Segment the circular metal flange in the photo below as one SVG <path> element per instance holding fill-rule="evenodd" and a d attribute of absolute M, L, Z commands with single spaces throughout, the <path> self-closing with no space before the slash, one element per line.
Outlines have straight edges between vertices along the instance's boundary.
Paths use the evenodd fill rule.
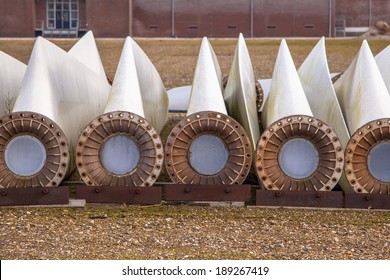
<path fill-rule="evenodd" d="M 255 163 L 258 177 L 265 187 L 270 190 L 288 190 L 321 191 L 330 191 L 336 185 L 342 174 L 344 163 L 344 156 L 341 144 L 335 132 L 327 125 L 321 121 L 311 116 L 298 116 L 294 115 L 279 120 L 270 125 L 261 136 L 256 149 L 256 159 Z M 293 139 L 302 139 L 307 141 L 316 149 L 318 157 L 317 166 L 311 174 L 300 178 L 294 178 L 288 175 L 282 170 L 279 158 L 283 145 Z M 301 163 L 296 162 L 297 166 Z"/>
<path fill-rule="evenodd" d="M 259 82 L 256 80 L 255 84 L 256 88 L 256 99 L 257 109 L 259 113 L 261 108 L 261 107 L 264 101 L 264 92 Z"/>
<path fill-rule="evenodd" d="M 192 114 L 182 119 L 173 129 L 167 139 L 165 150 L 165 163 L 167 171 L 173 182 L 187 184 L 241 184 L 246 178 L 250 170 L 252 159 L 252 155 L 250 142 L 246 132 L 237 121 L 227 115 L 216 112 L 207 111 Z M 201 137 L 205 135 L 212 136 L 223 142 L 227 152 L 227 156 L 226 161 L 221 168 L 210 174 L 203 174 L 191 165 L 190 159 L 191 155 L 191 146 Z"/>
<path fill-rule="evenodd" d="M 82 132 L 77 145 L 76 152 L 76 163 L 80 176 L 87 185 L 108 186 L 152 186 L 157 179 L 161 171 L 164 157 L 163 147 L 161 139 L 156 130 L 145 119 L 134 113 L 119 111 L 104 114 L 90 122 Z M 119 174 L 112 172 L 103 165 L 101 154 L 104 144 L 115 136 L 125 136 L 131 139 L 139 149 L 139 159 L 135 167 L 128 172 Z"/>
<path fill-rule="evenodd" d="M 379 119 L 370 122 L 364 125 L 353 134 L 345 150 L 345 173 L 348 181 L 355 192 L 360 193 L 371 193 L 390 194 L 390 182 L 385 182 L 378 179 L 370 172 L 369 163 L 369 156 L 371 151 L 380 144 L 390 141 L 390 119 Z"/>
<path fill-rule="evenodd" d="M 0 117 L 0 187 L 45 187 L 58 186 L 67 174 L 70 158 L 68 142 L 61 129 L 55 122 L 43 115 L 32 112 L 17 112 Z M 35 147 L 42 148 L 41 152 L 44 154 L 40 160 L 42 161 L 37 168 L 27 175 L 16 174 L 15 169 L 11 165 L 7 164 L 7 159 L 10 155 L 6 155 L 8 149 L 16 149 L 9 146 L 19 139 L 27 139 L 31 139 Z M 11 157 L 16 154 L 11 152 Z M 25 167 L 15 167 L 18 169 Z M 12 161 L 17 159 L 11 158 Z"/>

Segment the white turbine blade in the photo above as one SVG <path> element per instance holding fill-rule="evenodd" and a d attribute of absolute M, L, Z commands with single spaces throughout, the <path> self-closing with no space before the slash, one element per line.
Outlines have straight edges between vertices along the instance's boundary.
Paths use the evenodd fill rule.
<path fill-rule="evenodd" d="M 335 84 L 334 87 L 350 133 L 352 134 L 363 125 L 373 120 L 378 119 L 385 118 L 390 116 L 390 97 L 377 65 L 368 44 L 364 39 L 361 49 L 355 59 L 349 67 Z"/>
<path fill-rule="evenodd" d="M 103 185 L 116 186 L 120 185 L 143 186 L 151 186 L 157 179 L 161 171 L 161 166 L 163 162 L 163 156 L 162 141 L 158 134 L 164 126 L 168 116 L 168 109 L 167 94 L 160 77 L 151 62 L 139 47 L 131 38 L 127 37 L 124 44 L 106 107 L 103 115 L 98 116 L 86 126 L 79 139 L 79 143 L 84 143 L 77 146 L 77 167 L 85 183 L 89 185 Z M 100 142 L 96 143 L 96 135 L 100 136 Z M 160 131 L 155 130 L 154 125 L 158 126 Z M 147 120 L 148 115 L 152 121 Z M 92 160 L 93 166 L 89 165 Z"/>
<path fill-rule="evenodd" d="M 25 64 L 10 56 L 1 51 L 0 52 L 0 116 L 11 113 L 16 98 L 20 90 L 25 72 L 27 67 Z"/>
<path fill-rule="evenodd" d="M 127 37 L 128 44 L 131 44 L 138 76 L 138 80 L 142 96 L 143 107 L 145 119 L 149 121 L 156 130 L 160 133 L 168 120 L 168 115 L 169 99 L 165 87 L 157 70 L 148 57 L 135 41 L 131 37 Z"/>
<path fill-rule="evenodd" d="M 189 104 L 190 95 L 192 86 L 182 86 L 180 87 L 176 87 L 169 90 L 167 92 L 169 99 L 169 111 L 175 112 L 186 112 Z"/>
<path fill-rule="evenodd" d="M 129 36 L 125 42 L 115 75 L 106 107 L 104 113 L 116 111 L 125 111 L 134 113 L 145 118 L 139 80 L 138 81 L 137 67 L 135 60 L 132 43 Z M 154 104 L 155 108 L 159 106 L 159 104 Z"/>
<path fill-rule="evenodd" d="M 326 54 L 325 45 L 325 39 L 323 36 L 302 64 L 298 71 L 299 76 L 307 98 L 314 116 L 325 122 L 335 130 L 343 146 L 345 148 L 350 138 L 350 136 L 345 121 L 334 90 L 329 71 Z"/>
<path fill-rule="evenodd" d="M 68 140 L 71 147 L 75 147 L 78 140 L 79 134 L 88 122 L 98 115 L 102 114 L 107 100 L 110 87 L 105 77 L 99 76 L 66 52 L 61 49 L 42 37 L 38 37 L 35 43 L 23 82 L 21 90 L 14 105 L 13 112 L 26 111 L 31 111 L 39 113 L 48 117 L 54 121 L 62 129 Z"/>
<path fill-rule="evenodd" d="M 387 47 L 374 57 L 380 72 L 382 73 L 382 77 L 384 81 L 388 91 L 390 92 L 390 45 Z"/>
<path fill-rule="evenodd" d="M 202 41 L 200 49 L 192 86 L 190 100 L 187 112 L 187 115 L 202 111 L 212 111 L 227 114 L 226 108 L 225 106 L 221 88 L 222 83 L 220 67 L 216 59 L 216 57 L 211 45 L 205 36 Z"/>
<path fill-rule="evenodd" d="M 227 110 L 230 116 L 237 120 L 241 124 L 248 134 L 250 136 L 252 147 L 255 151 L 260 135 L 259 124 L 258 120 L 256 98 L 256 88 L 255 84 L 256 82 L 249 54 L 243 35 L 240 33 L 227 84 L 224 93 L 224 99 L 227 106 Z"/>
<path fill-rule="evenodd" d="M 271 87 L 270 91 L 263 109 L 262 120 L 264 125 L 267 127 L 274 122 L 284 117 L 292 115 L 302 115 L 313 116 L 313 115 L 303 89 L 293 61 L 289 50 L 286 41 L 283 39 L 280 46 L 273 73 Z"/>
<path fill-rule="evenodd" d="M 323 36 L 305 60 L 299 69 L 298 72 L 300 78 L 307 98 L 313 113 L 315 117 L 327 123 L 330 127 L 334 129 L 338 137 L 343 148 L 347 146 L 350 136 L 340 107 L 333 86 L 327 60 L 325 46 L 325 39 Z M 344 175 L 342 175 L 339 184 L 344 191 L 352 191 L 350 186 Z"/>
<path fill-rule="evenodd" d="M 366 193 L 375 193 L 390 194 L 390 171 L 389 166 L 390 151 L 389 136 L 390 96 L 376 62 L 366 41 L 363 41 L 360 51 L 353 62 L 335 84 L 335 88 L 340 104 L 342 110 L 348 126 L 351 138 L 346 148 L 345 157 L 345 168 L 348 181 L 355 192 Z"/>
<path fill-rule="evenodd" d="M 106 78 L 106 74 L 100 57 L 92 31 L 88 31 L 69 51 L 68 53 L 78 60 L 97 74 L 98 76 Z"/>

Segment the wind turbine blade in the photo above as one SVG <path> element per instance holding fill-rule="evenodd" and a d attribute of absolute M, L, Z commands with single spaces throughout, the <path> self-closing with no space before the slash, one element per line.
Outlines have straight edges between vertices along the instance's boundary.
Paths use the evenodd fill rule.
<path fill-rule="evenodd" d="M 337 183 L 342 173 L 343 163 L 343 150 L 336 133 L 321 120 L 314 117 L 293 62 L 286 41 L 282 39 L 272 78 L 271 89 L 267 98 L 262 112 L 263 122 L 266 128 L 260 138 L 256 152 L 256 167 L 258 178 L 268 190 L 300 190 L 304 191 L 313 190 L 330 191 Z"/>
<path fill-rule="evenodd" d="M 20 90 L 25 72 L 27 67 L 25 64 L 12 57 L 1 51 L 0 52 L 0 117 L 6 114 L 11 113 L 15 100 Z"/>
<path fill-rule="evenodd" d="M 167 119 L 167 106 L 158 102 L 165 99 L 166 94 L 165 89 L 161 84 L 161 80 L 150 61 L 146 59 L 137 61 L 136 57 L 140 55 L 137 44 L 128 36 L 125 42 L 107 103 L 103 114 L 97 117 L 88 124 L 80 135 L 79 144 L 77 148 L 77 167 L 82 178 L 87 185 L 128 186 L 151 186 L 157 179 L 162 169 L 163 157 L 163 145 L 157 131 L 146 117 L 144 106 L 156 109 L 153 113 L 153 120 L 159 120 L 156 124 L 160 126 L 164 125 L 163 120 Z M 144 98 L 148 98 L 148 102 L 144 102 Z M 163 110 L 158 109 L 161 104 Z"/>
<path fill-rule="evenodd" d="M 336 133 L 340 141 L 343 148 L 345 148 L 350 138 L 350 135 L 342 114 L 333 85 L 331 75 L 329 71 L 326 54 L 325 45 L 325 39 L 323 36 L 302 64 L 298 71 L 299 76 L 308 101 L 312 110 L 314 116 L 328 124 Z M 352 190 L 343 173 L 339 183 L 339 184 L 344 191 L 351 192 Z"/>
<path fill-rule="evenodd" d="M 351 135 L 352 135 L 345 152 L 346 158 L 345 172 L 348 180 L 355 192 L 378 193 L 390 193 L 390 164 L 389 160 L 390 156 L 390 137 L 389 133 L 390 125 L 390 109 L 388 105 L 390 104 L 390 96 L 374 58 L 367 42 L 363 41 L 361 48 L 355 59 L 349 67 L 334 85 L 337 96 Z"/>
<path fill-rule="evenodd" d="M 250 137 L 252 148 L 254 151 L 260 137 L 260 133 L 258 115 L 258 109 L 256 101 L 257 96 L 256 87 L 256 82 L 249 54 L 243 35 L 240 34 L 236 48 L 235 53 L 229 75 L 228 81 L 224 91 L 224 98 L 229 115 L 240 123 Z"/>
<path fill-rule="evenodd" d="M 207 38 L 203 38 L 196 67 L 187 114 L 173 129 L 167 139 L 165 149 L 165 163 L 167 171 L 173 182 L 188 184 L 239 184 L 245 180 L 251 168 L 252 152 L 250 141 L 245 131 L 238 122 L 226 114 L 226 109 L 221 89 L 222 83 L 219 65 L 214 52 Z"/>
<path fill-rule="evenodd" d="M 187 116 L 201 111 L 212 111 L 227 114 L 221 88 L 222 83 L 220 67 L 216 59 L 215 53 L 206 37 L 204 37 L 202 41 L 195 71 L 188 110 L 187 111 Z"/>
<path fill-rule="evenodd" d="M 92 118 L 103 111 L 110 88 L 105 77 L 101 77 L 67 53 L 45 39 L 38 37 L 35 43 L 26 71 L 21 88 L 11 114 L 3 117 L 0 131 L 13 139 L 10 143 L 6 141 L 2 147 L 4 153 L 9 154 L 0 163 L 4 168 L 0 185 L 7 187 L 34 186 L 57 186 L 75 167 L 74 156 L 73 152 L 77 144 L 79 133 Z M 13 157 L 21 151 L 25 153 L 25 157 Z M 11 132 L 10 127 L 14 127 Z"/>

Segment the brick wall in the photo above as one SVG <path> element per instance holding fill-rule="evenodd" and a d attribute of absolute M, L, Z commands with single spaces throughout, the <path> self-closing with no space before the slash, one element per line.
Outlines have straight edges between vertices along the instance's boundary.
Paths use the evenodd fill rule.
<path fill-rule="evenodd" d="M 345 18 L 347 27 L 360 27 L 369 26 L 369 6 L 370 0 L 350 1 L 352 0 L 336 0 L 336 17 L 341 19 Z M 373 26 L 378 20 L 384 20 L 390 23 L 390 0 L 371 0 L 371 22 Z"/>
<path fill-rule="evenodd" d="M 93 31 L 96 37 L 124 37 L 129 35 L 130 24 L 129 19 L 129 0 L 86 0 L 86 19 L 87 29 Z"/>
<path fill-rule="evenodd" d="M 4 0 L 0 0 L 0 37 L 33 37 L 34 35 L 35 20 L 34 15 L 34 6 L 35 0 L 14 0 L 10 1 Z"/>
<path fill-rule="evenodd" d="M 181 37 L 236 37 L 240 31 L 248 38 L 251 34 L 251 28 L 255 37 L 321 36 L 329 36 L 329 2 L 333 8 L 331 12 L 332 24 L 339 18 L 344 18 L 347 26 L 369 26 L 369 0 L 253 0 L 253 26 L 251 26 L 251 0 L 175 0 L 174 36 Z M 132 30 L 132 35 L 143 37 L 172 37 L 172 0 L 79 0 L 79 22 L 86 25 L 87 30 L 93 30 L 96 37 L 126 37 Z M 46 0 L 0 0 L 0 36 L 26 37 L 34 35 L 35 26 L 37 21 L 43 21 L 46 28 Z M 371 0 L 371 23 L 375 24 L 379 20 L 390 22 L 390 0 Z"/>

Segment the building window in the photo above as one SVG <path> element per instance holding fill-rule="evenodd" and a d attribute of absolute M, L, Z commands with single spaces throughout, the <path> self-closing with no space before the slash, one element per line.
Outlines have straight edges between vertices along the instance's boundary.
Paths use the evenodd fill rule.
<path fill-rule="evenodd" d="M 47 0 L 47 25 L 48 29 L 78 29 L 78 0 Z"/>

